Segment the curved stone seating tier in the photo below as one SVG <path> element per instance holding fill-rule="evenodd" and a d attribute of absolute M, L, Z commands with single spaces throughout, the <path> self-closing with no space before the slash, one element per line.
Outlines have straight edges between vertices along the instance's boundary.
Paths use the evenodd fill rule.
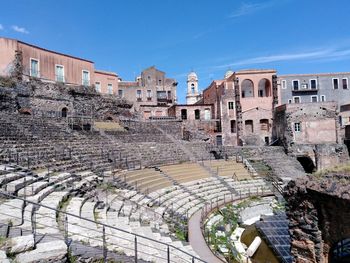
<path fill-rule="evenodd" d="M 185 163 L 183 164 L 172 165 L 160 166 L 159 168 L 161 171 L 178 183 L 183 183 L 187 182 L 204 178 L 208 178 L 210 175 L 206 170 L 197 163 Z"/>
<path fill-rule="evenodd" d="M 235 179 L 242 180 L 246 180 L 253 179 L 253 178 L 248 171 L 244 166 L 242 163 L 237 163 L 236 161 L 232 160 L 224 161 L 226 160 L 213 160 L 211 161 L 204 161 L 204 165 L 208 167 L 214 172 L 218 174 L 220 176 L 229 176 L 233 177 L 235 174 Z"/>
<path fill-rule="evenodd" d="M 149 168 L 151 169 L 146 169 L 133 171 L 129 171 L 123 172 L 118 174 L 118 178 L 123 182 L 125 182 L 130 185 L 139 190 L 140 192 L 147 193 L 172 185 L 172 182 L 167 178 L 163 176 L 160 172 L 155 170 L 154 168 Z"/>
<path fill-rule="evenodd" d="M 202 208 L 206 202 L 217 201 L 228 199 L 234 195 L 227 186 L 228 185 L 234 189 L 240 195 L 249 194 L 249 193 L 253 195 L 257 193 L 260 194 L 264 193 L 266 194 L 271 193 L 270 189 L 262 179 L 257 179 L 246 181 L 236 181 L 229 177 L 223 177 L 227 185 L 222 183 L 222 181 L 216 178 L 209 178 L 191 182 L 183 185 L 185 188 L 178 186 L 169 187 L 149 194 L 151 201 L 147 203 L 151 207 L 162 207 L 161 211 L 164 213 L 165 218 L 169 218 L 173 216 L 173 214 L 189 217 L 195 212 Z"/>

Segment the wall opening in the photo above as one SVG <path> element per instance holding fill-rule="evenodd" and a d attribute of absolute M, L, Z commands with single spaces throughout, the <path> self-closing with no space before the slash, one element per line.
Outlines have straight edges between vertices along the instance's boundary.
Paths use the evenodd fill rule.
<path fill-rule="evenodd" d="M 222 136 L 221 135 L 217 135 L 216 138 L 216 145 L 221 146 L 222 146 L 223 142 L 222 141 Z"/>
<path fill-rule="evenodd" d="M 195 119 L 198 120 L 200 119 L 200 110 L 197 109 L 194 111 L 195 115 Z"/>
<path fill-rule="evenodd" d="M 254 132 L 253 121 L 254 120 L 246 120 L 245 123 L 245 130 L 246 134 L 250 134 Z"/>
<path fill-rule="evenodd" d="M 241 85 L 241 97 L 243 98 L 250 97 L 254 97 L 254 85 L 252 81 L 248 79 L 243 80 L 243 81 Z"/>
<path fill-rule="evenodd" d="M 316 169 L 314 162 L 312 160 L 309 156 L 300 156 L 296 158 L 302 166 L 305 172 L 308 173 L 312 173 L 317 170 Z"/>
<path fill-rule="evenodd" d="M 183 120 L 187 120 L 187 110 L 185 109 L 181 109 L 181 119 Z"/>
<path fill-rule="evenodd" d="M 271 95 L 271 87 L 270 82 L 269 80 L 264 78 L 259 81 L 258 88 L 258 96 L 261 97 L 270 97 Z"/>
<path fill-rule="evenodd" d="M 68 110 L 65 106 L 64 108 L 62 108 L 61 112 L 61 116 L 62 118 L 66 118 L 68 114 Z"/>

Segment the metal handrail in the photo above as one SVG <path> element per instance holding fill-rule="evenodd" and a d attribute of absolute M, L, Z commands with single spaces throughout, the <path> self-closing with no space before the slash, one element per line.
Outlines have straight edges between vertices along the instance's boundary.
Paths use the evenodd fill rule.
<path fill-rule="evenodd" d="M 99 222 L 86 218 L 58 209 L 50 207 L 46 205 L 28 200 L 25 199 L 5 192 L 4 191 L 0 191 L 0 195 L 2 195 L 8 198 L 16 199 L 21 200 L 27 203 L 29 203 L 38 207 L 42 207 L 57 212 L 55 213 L 60 213 L 81 219 L 86 221 L 92 223 L 96 224 L 102 227 L 105 227 L 120 231 L 127 234 L 132 235 L 135 237 L 143 238 L 150 241 L 154 242 L 176 250 L 179 251 L 192 258 L 193 263 L 195 259 L 201 262 L 207 262 L 197 257 L 192 255 L 187 252 L 182 250 L 183 249 L 178 248 L 173 245 L 169 244 L 150 238 L 146 236 L 141 235 L 122 229 Z"/>

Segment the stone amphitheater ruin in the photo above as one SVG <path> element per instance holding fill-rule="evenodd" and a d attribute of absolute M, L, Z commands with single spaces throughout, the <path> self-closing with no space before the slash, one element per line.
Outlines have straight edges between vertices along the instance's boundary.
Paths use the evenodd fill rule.
<path fill-rule="evenodd" d="M 0 156 L 1 160 L 0 169 L 1 198 L 0 203 L 0 262 L 225 262 L 223 255 L 219 255 L 206 244 L 205 224 L 210 216 L 221 207 L 252 198 L 275 197 L 282 201 L 283 194 L 287 201 L 287 215 L 290 219 L 291 254 L 285 256 L 276 254 L 277 262 L 328 262 L 348 262 L 337 260 L 337 254 L 342 249 L 349 248 L 350 226 L 349 197 L 349 178 L 345 173 L 332 175 L 338 180 L 332 180 L 329 176 L 298 180 L 299 177 L 307 178 L 301 165 L 294 157 L 286 155 L 284 148 L 277 146 L 255 147 L 234 147 L 216 146 L 201 140 L 186 141 L 182 139 L 183 128 L 181 121 L 166 119 L 143 121 L 130 112 L 130 103 L 111 96 L 98 94 L 92 89 L 84 87 L 71 87 L 32 79 L 28 82 L 20 82 L 2 77 L 0 84 Z M 247 262 L 275 262 L 268 258 L 262 261 L 246 257 Z M 281 189 L 292 179 L 286 190 Z M 58 112 L 52 109 L 65 109 Z"/>

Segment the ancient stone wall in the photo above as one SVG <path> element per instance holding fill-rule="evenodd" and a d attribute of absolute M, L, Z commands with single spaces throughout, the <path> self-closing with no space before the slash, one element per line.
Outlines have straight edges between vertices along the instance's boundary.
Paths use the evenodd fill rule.
<path fill-rule="evenodd" d="M 332 247 L 340 241 L 350 237 L 350 176 L 342 174 L 330 174 L 324 177 L 311 177 L 290 182 L 287 187 L 285 195 L 287 203 L 287 214 L 290 221 L 289 227 L 290 229 L 292 253 L 297 263 L 315 262 L 316 263 L 332 262 L 333 252 Z"/>
<path fill-rule="evenodd" d="M 14 82 L 13 80 L 2 78 L 0 81 L 0 96 L 1 106 L 0 110 L 13 112 L 26 110 L 32 114 L 50 114 L 60 113 L 65 107 L 69 115 L 74 116 L 86 116 L 93 117 L 97 119 L 105 119 L 110 118 L 114 119 L 120 116 L 132 117 L 129 110 L 132 105 L 128 102 L 111 95 L 105 95 L 97 93 L 92 87 L 74 86 L 69 86 L 57 83 L 43 82 L 37 79 L 33 79 L 28 82 Z"/>

